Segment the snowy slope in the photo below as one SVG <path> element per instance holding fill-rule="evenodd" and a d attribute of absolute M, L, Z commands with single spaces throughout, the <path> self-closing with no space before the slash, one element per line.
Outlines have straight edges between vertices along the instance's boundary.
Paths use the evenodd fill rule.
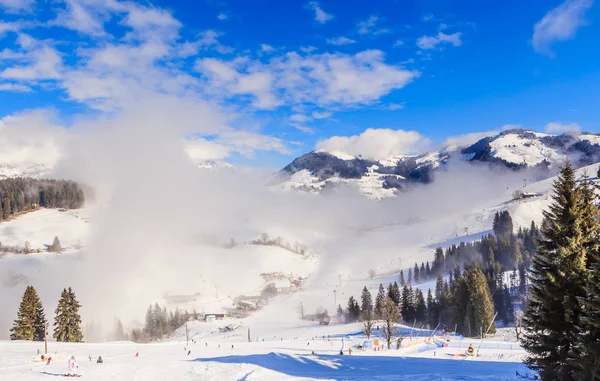
<path fill-rule="evenodd" d="M 60 211 L 56 209 L 41 209 L 28 213 L 19 216 L 10 221 L 0 223 L 0 242 L 6 246 L 24 246 L 25 242 L 29 242 L 31 249 L 35 250 L 40 249 L 44 249 L 46 245 L 51 245 L 54 237 L 58 237 L 63 247 L 73 247 L 83 243 L 83 241 L 89 230 L 89 220 L 90 208 L 85 209 Z"/>

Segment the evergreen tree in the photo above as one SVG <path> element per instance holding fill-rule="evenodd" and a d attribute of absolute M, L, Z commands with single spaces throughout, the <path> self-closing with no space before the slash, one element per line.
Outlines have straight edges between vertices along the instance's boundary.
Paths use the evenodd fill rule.
<path fill-rule="evenodd" d="M 125 334 L 123 325 L 120 319 L 118 320 L 117 320 L 115 329 L 114 338 L 117 341 L 121 341 L 126 340 L 126 334 Z"/>
<path fill-rule="evenodd" d="M 578 373 L 583 379 L 596 381 L 600 379 L 600 252 L 594 251 L 592 255 L 595 257 L 590 269 L 586 289 L 587 296 L 583 301 L 585 311 L 582 320 L 583 331 L 580 336 L 580 342 L 584 355 L 581 362 L 581 366 L 578 370 Z"/>
<path fill-rule="evenodd" d="M 392 291 L 390 297 L 398 306 L 400 303 L 401 297 L 401 293 L 398 285 L 397 282 L 393 282 L 395 283 L 392 286 Z"/>
<path fill-rule="evenodd" d="M 348 302 L 346 313 L 346 322 L 349 323 L 358 321 L 360 317 L 360 308 L 353 296 L 350 296 Z"/>
<path fill-rule="evenodd" d="M 373 311 L 373 307 L 372 296 L 371 294 L 365 286 L 363 289 L 361 297 L 361 312 L 365 313 L 367 312 L 371 312 Z"/>
<path fill-rule="evenodd" d="M 413 273 L 413 278 L 416 284 L 418 284 L 420 280 L 420 272 L 419 267 L 417 263 L 415 263 Z"/>
<path fill-rule="evenodd" d="M 42 304 L 34 287 L 32 286 L 27 286 L 20 305 L 17 315 L 17 318 L 14 322 L 11 331 L 10 340 L 23 340 L 44 341 L 44 330 L 45 316 Z"/>
<path fill-rule="evenodd" d="M 424 262 L 422 262 L 419 272 L 420 277 L 421 281 L 423 281 L 428 279 L 426 267 Z"/>
<path fill-rule="evenodd" d="M 344 312 L 341 306 L 342 305 L 338 305 L 336 314 L 337 314 L 338 317 L 340 317 L 344 315 Z"/>
<path fill-rule="evenodd" d="M 438 247 L 435 252 L 433 264 L 432 262 L 432 272 L 436 274 L 437 275 L 441 274 L 445 269 L 444 262 L 444 253 L 441 247 Z"/>
<path fill-rule="evenodd" d="M 422 323 L 426 323 L 427 321 L 427 308 L 426 304 L 425 299 L 421 290 L 420 289 L 416 289 L 415 296 L 415 318 L 418 322 Z"/>
<path fill-rule="evenodd" d="M 48 248 L 48 251 L 53 252 L 60 252 L 62 249 L 59 239 L 55 235 L 52 245 L 51 244 Z"/>
<path fill-rule="evenodd" d="M 382 284 L 380 284 L 379 287 L 378 293 L 376 297 L 375 304 L 375 315 L 378 319 L 381 315 L 381 309 L 383 304 L 382 304 L 386 296 L 385 290 Z"/>
<path fill-rule="evenodd" d="M 485 276 L 478 266 L 475 265 L 467 274 L 467 278 L 472 308 L 473 318 L 473 331 L 476 333 L 482 332 L 485 334 L 488 327 L 492 322 L 490 333 L 495 333 L 495 324 L 493 324 L 494 313 L 495 313 L 489 288 Z"/>
<path fill-rule="evenodd" d="M 427 279 L 431 279 L 432 275 L 432 273 L 429 261 L 427 261 L 426 264 L 426 269 L 425 267 L 426 275 Z"/>
<path fill-rule="evenodd" d="M 554 192 L 549 210 L 544 212 L 544 218 L 538 248 L 532 261 L 528 304 L 524 318 L 525 329 L 523 346 L 529 353 L 526 363 L 540 374 L 542 380 L 574 380 L 579 369 L 580 357 L 578 341 L 580 334 L 582 309 L 581 300 L 585 297 L 587 254 L 590 248 L 596 244 L 598 225 L 596 219 L 589 218 L 594 207 L 586 190 L 587 184 L 580 188 L 576 183 L 574 169 L 570 163 L 566 161 L 554 183 Z"/>
<path fill-rule="evenodd" d="M 428 290 L 428 291 L 426 303 L 427 303 L 427 322 L 429 325 L 429 327 L 433 329 L 437 324 L 438 317 L 437 314 L 437 306 L 435 301 L 433 297 L 431 289 Z"/>
<path fill-rule="evenodd" d="M 400 274 L 399 279 L 401 288 L 402 287 L 404 287 L 406 283 L 405 282 L 403 270 L 400 270 Z"/>
<path fill-rule="evenodd" d="M 74 293 L 70 287 L 67 289 L 63 289 L 58 305 L 55 311 L 54 332 L 53 337 L 60 342 L 81 342 L 83 339 L 83 335 L 81 329 L 81 318 L 79 313 L 79 309 L 81 306 L 77 300 Z"/>
<path fill-rule="evenodd" d="M 412 284 L 413 278 L 412 270 L 413 269 L 409 268 L 408 275 L 408 280 L 407 284 L 410 285 Z"/>

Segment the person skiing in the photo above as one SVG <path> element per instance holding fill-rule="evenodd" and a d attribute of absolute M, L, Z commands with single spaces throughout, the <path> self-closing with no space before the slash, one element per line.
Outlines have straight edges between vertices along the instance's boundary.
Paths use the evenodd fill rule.
<path fill-rule="evenodd" d="M 68 371 L 67 375 L 70 376 L 77 376 L 77 371 L 78 367 L 74 355 L 72 355 L 68 362 Z"/>
<path fill-rule="evenodd" d="M 102 364 L 103 362 L 103 360 L 101 356 L 99 356 L 97 360 L 97 364 Z"/>
<path fill-rule="evenodd" d="M 468 355 L 473 356 L 475 352 L 473 344 L 471 343 L 468 348 L 467 353 Z"/>

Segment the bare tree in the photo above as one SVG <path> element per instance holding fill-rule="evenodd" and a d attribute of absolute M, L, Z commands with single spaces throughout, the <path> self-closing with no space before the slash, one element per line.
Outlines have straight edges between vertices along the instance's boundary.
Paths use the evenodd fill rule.
<path fill-rule="evenodd" d="M 394 301 L 390 298 L 386 297 L 383 301 L 380 314 L 384 323 L 383 332 L 383 336 L 387 343 L 389 349 L 390 347 L 395 335 L 394 331 L 397 322 L 399 322 L 401 318 L 401 314 L 400 310 Z"/>
<path fill-rule="evenodd" d="M 369 269 L 368 274 L 369 274 L 369 278 L 372 279 L 376 276 L 376 271 L 373 269 Z"/>
<path fill-rule="evenodd" d="M 371 334 L 375 325 L 375 321 L 373 312 L 371 311 L 363 311 L 361 314 L 361 321 L 363 325 L 364 331 L 367 338 L 368 339 L 370 339 Z"/>

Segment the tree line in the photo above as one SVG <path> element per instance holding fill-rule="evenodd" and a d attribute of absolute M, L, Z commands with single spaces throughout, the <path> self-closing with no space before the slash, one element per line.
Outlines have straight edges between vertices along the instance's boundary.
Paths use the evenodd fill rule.
<path fill-rule="evenodd" d="M 66 180 L 58 180 L 23 178 L 9 178 L 0 180 L 0 221 L 6 220 L 19 213 L 29 211 L 38 207 L 74 209 L 82 207 L 85 200 L 83 188 L 77 182 Z"/>
<path fill-rule="evenodd" d="M 134 342 L 142 343 L 159 340 L 171 334 L 190 320 L 199 320 L 199 315 L 195 310 L 191 313 L 186 310 L 182 312 L 178 308 L 174 311 L 167 311 L 166 307 L 161 307 L 157 302 L 153 305 L 149 305 L 144 320 L 144 327 L 140 329 L 132 329 L 129 334 L 123 333 L 122 325 L 120 321 L 117 322 L 117 340 L 130 340 Z"/>
<path fill-rule="evenodd" d="M 17 313 L 17 319 L 14 321 L 13 326 L 10 330 L 10 340 L 44 341 L 45 337 L 44 335 L 47 322 L 43 306 L 37 292 L 33 286 L 27 286 Z M 67 289 L 63 289 L 55 312 L 53 337 L 60 342 L 81 342 L 83 339 L 83 334 L 81 328 L 81 318 L 79 312 L 81 305 L 77 300 L 75 295 L 70 287 Z"/>
<path fill-rule="evenodd" d="M 585 179 L 577 182 L 575 170 L 568 161 L 561 169 L 553 187 L 552 203 L 544 214 L 537 251 L 533 254 L 529 275 L 529 287 L 527 304 L 524 317 L 523 346 L 528 352 L 527 365 L 538 372 L 542 380 L 579 380 L 600 381 L 600 227 L 598 206 L 597 185 Z"/>

